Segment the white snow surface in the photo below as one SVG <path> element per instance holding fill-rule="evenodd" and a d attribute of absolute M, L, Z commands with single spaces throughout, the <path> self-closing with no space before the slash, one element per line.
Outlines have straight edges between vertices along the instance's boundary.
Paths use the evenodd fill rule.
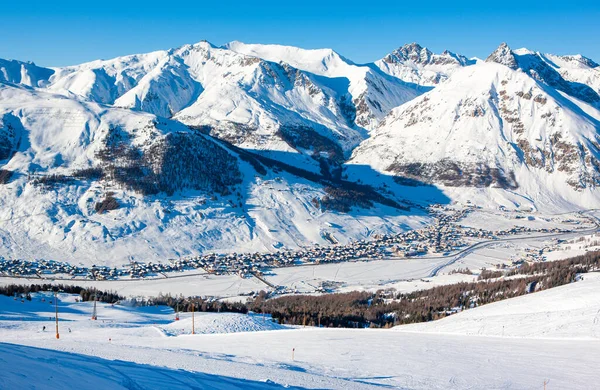
<path fill-rule="evenodd" d="M 268 388 L 291 386 L 301 388 L 366 389 L 384 386 L 405 389 L 533 389 L 542 387 L 544 380 L 553 388 L 586 389 L 600 378 L 594 364 L 600 357 L 598 324 L 599 278 L 586 274 L 583 281 L 469 310 L 436 322 L 384 329 L 350 329 L 288 328 L 272 325 L 274 329 L 255 328 L 263 319 L 257 315 L 207 314 L 194 313 L 199 332 L 193 336 L 187 332 L 166 334 L 164 329 L 188 329 L 192 313 L 182 313 L 180 321 L 174 321 L 174 311 L 160 307 L 136 307 L 98 304 L 98 321 L 90 320 L 92 303 L 76 303 L 74 296 L 59 294 L 60 340 L 54 337 L 54 306 L 50 295 L 34 294 L 31 302 L 0 296 L 0 355 L 3 365 L 0 387 L 5 388 L 51 388 L 76 386 L 83 389 L 126 388 Z"/>
<path fill-rule="evenodd" d="M 255 314 L 246 315 L 233 313 L 195 313 L 194 324 L 192 324 L 192 318 L 187 318 L 159 327 L 167 336 L 177 336 L 187 334 L 192 334 L 192 326 L 195 334 L 208 334 L 231 333 L 245 332 L 268 331 L 288 329 L 286 326 L 273 322 L 269 316 L 265 317 Z"/>
<path fill-rule="evenodd" d="M 598 298 L 600 287 L 600 273 L 588 273 L 582 275 L 582 281 L 523 296 L 516 299 L 510 299 L 486 305 L 432 322 L 395 327 L 395 330 L 410 332 L 425 332 L 451 334 L 523 338 L 600 340 L 600 302 Z"/>

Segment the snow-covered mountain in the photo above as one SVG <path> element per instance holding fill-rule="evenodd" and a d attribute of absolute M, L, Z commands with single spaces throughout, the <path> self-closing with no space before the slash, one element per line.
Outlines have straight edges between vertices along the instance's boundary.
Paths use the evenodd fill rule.
<path fill-rule="evenodd" d="M 29 62 L 23 62 L 15 60 L 10 60 L 0 59 L 0 82 L 16 83 L 32 87 L 42 87 L 47 85 L 49 79 L 54 72 L 52 69 L 45 68 L 37 66 L 33 63 Z"/>
<path fill-rule="evenodd" d="M 564 79 L 573 82 L 588 85 L 598 93 L 600 93 L 600 65 L 588 58 L 581 55 L 570 55 L 560 56 L 549 54 L 537 54 L 552 67 L 558 71 Z"/>
<path fill-rule="evenodd" d="M 342 243 L 380 233 L 398 232 L 428 220 L 419 209 L 405 210 L 406 200 L 423 204 L 465 200 L 479 201 L 493 206 L 525 203 L 558 209 L 599 206 L 597 187 L 600 182 L 600 115 L 595 62 L 580 56 L 554 56 L 500 46 L 484 63 L 446 52 L 438 56 L 415 44 L 404 46 L 375 64 L 359 65 L 328 49 L 310 50 L 274 45 L 253 45 L 233 42 L 221 47 L 202 42 L 174 49 L 97 61 L 60 68 L 44 68 L 25 62 L 0 60 L 0 255 L 117 264 L 130 260 L 160 260 L 210 250 L 235 251 L 259 251 L 328 243 L 331 236 Z"/>
<path fill-rule="evenodd" d="M 600 97 L 597 92 L 591 86 L 584 83 L 576 82 L 566 79 L 557 71 L 560 67 L 551 63 L 548 58 L 538 53 L 526 49 L 512 50 L 503 42 L 486 60 L 488 62 L 494 62 L 502 64 L 514 70 L 518 69 L 528 74 L 530 77 L 555 89 L 570 95 L 596 107 L 600 107 Z M 595 63 L 590 61 L 587 66 L 589 66 Z M 572 61 L 562 61 L 567 62 L 572 63 Z M 579 63 L 583 65 L 585 61 Z"/>
<path fill-rule="evenodd" d="M 6 81 L 39 87 L 74 98 L 141 111 L 176 120 L 190 126 L 208 129 L 211 134 L 248 149 L 265 151 L 271 155 L 313 170 L 320 170 L 319 160 L 326 158 L 329 164 L 339 165 L 350 153 L 391 109 L 425 92 L 419 86 L 407 83 L 383 73 L 375 66 L 359 66 L 329 50 L 308 50 L 270 45 L 245 45 L 236 41 L 221 48 L 204 41 L 179 48 L 86 63 L 80 65 L 49 69 L 35 68 L 30 63 L 3 65 Z"/>
<path fill-rule="evenodd" d="M 107 61 L 96 61 L 76 66 L 57 69 L 51 79 L 50 90 L 68 95 L 72 93 L 92 101 L 151 113 L 197 127 L 209 126 L 213 134 L 239 145 L 254 149 L 279 150 L 296 154 L 299 149 L 289 139 L 298 138 L 297 133 L 308 133 L 315 138 L 324 139 L 346 151 L 351 149 L 363 139 L 361 131 L 354 123 L 354 108 L 347 93 L 325 79 L 320 79 L 284 64 L 273 63 L 214 46 L 206 41 L 193 45 L 187 45 L 177 49 L 123 57 Z M 309 151 L 313 145 L 300 145 Z"/>
<path fill-rule="evenodd" d="M 393 110 L 369 139 L 365 141 L 354 151 L 350 164 L 368 164 L 380 171 L 399 177 L 452 187 L 500 188 L 525 197 L 524 202 L 568 203 L 582 205 L 597 205 L 597 188 L 600 183 L 600 111 L 596 108 L 597 94 L 588 86 L 567 81 L 537 55 L 525 50 L 513 51 L 504 43 L 484 62 L 459 69 L 445 82 L 432 91 Z"/>
<path fill-rule="evenodd" d="M 426 86 L 434 86 L 444 81 L 456 70 L 465 66 L 473 65 L 477 61 L 469 59 L 462 55 L 453 53 L 447 50 L 440 54 L 435 54 L 428 49 L 416 43 L 412 43 L 400 47 L 376 62 L 375 63 L 381 70 L 388 74 L 408 82 Z"/>
<path fill-rule="evenodd" d="M 354 116 L 356 124 L 369 130 L 375 127 L 384 116 L 393 108 L 410 100 L 426 90 L 421 88 L 414 84 L 408 84 L 394 77 L 390 77 L 372 64 L 358 65 L 347 59 L 330 49 L 308 50 L 294 47 L 277 45 L 246 44 L 235 41 L 224 46 L 233 51 L 275 62 L 282 62 L 307 72 L 330 79 L 344 91 L 350 94 L 355 111 Z"/>
<path fill-rule="evenodd" d="M 257 158 L 177 121 L 163 118 L 145 112 L 109 106 L 49 91 L 13 84 L 0 83 L 0 220 L 0 256 L 32 259 L 47 258 L 65 260 L 77 263 L 122 265 L 129 260 L 159 261 L 209 250 L 232 251 L 266 251 L 281 247 L 295 247 L 327 242 L 324 232 L 335 233 L 340 242 L 416 226 L 424 218 L 393 207 L 360 208 L 353 214 L 319 207 L 319 199 L 332 197 L 328 182 L 316 175 L 278 165 Z M 331 226 L 341 226 L 341 230 L 333 232 Z"/>

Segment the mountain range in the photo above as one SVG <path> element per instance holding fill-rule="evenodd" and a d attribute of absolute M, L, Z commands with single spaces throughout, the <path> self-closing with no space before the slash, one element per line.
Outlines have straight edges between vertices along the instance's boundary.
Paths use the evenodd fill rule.
<path fill-rule="evenodd" d="M 446 51 L 438 55 L 415 43 L 401 47 L 371 64 L 358 64 L 329 49 L 309 50 L 289 46 L 231 43 L 219 47 L 205 41 L 172 49 L 51 69 L 15 60 L 0 60 L 0 256 L 23 258 L 49 258 L 83 263 L 120 264 L 128 260 L 159 261 L 206 251 L 265 251 L 366 238 L 373 234 L 397 232 L 428 223 L 427 206 L 434 203 L 471 202 L 484 206 L 558 211 L 597 207 L 600 203 L 600 65 L 581 55 L 558 56 L 500 45 L 485 61 Z"/>

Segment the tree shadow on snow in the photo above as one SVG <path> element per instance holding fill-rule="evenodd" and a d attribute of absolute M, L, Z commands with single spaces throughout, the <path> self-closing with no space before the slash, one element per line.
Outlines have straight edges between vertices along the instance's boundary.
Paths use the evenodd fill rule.
<path fill-rule="evenodd" d="M 408 179 L 379 172 L 367 165 L 346 164 L 335 167 L 335 171 L 324 166 L 323 162 L 308 155 L 282 151 L 267 150 L 267 151 L 243 149 L 221 141 L 229 149 L 236 153 L 242 161 L 248 163 L 260 178 L 268 181 L 282 179 L 289 183 L 302 183 L 317 188 L 324 188 L 325 196 L 314 200 L 314 205 L 319 207 L 324 211 L 338 212 L 358 217 L 366 215 L 388 216 L 405 215 L 423 215 L 428 206 L 434 204 L 450 204 L 450 199 L 438 187 L 413 179 Z M 247 199 L 253 180 L 244 180 L 245 199 Z"/>

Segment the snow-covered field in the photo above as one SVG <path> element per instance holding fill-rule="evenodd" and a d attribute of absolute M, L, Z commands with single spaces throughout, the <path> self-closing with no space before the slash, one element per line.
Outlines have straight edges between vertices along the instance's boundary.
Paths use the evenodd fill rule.
<path fill-rule="evenodd" d="M 176 322 L 172 310 L 159 307 L 139 308 L 99 304 L 97 321 L 90 320 L 92 304 L 76 302 L 73 296 L 59 295 L 60 339 L 55 338 L 51 295 L 34 295 L 31 302 L 0 296 L 0 359 L 2 366 L 0 388 L 56 388 L 75 387 L 83 389 L 144 388 L 277 388 L 281 387 L 358 389 L 384 387 L 407 389 L 542 389 L 544 381 L 548 381 L 548 389 L 591 389 L 600 378 L 596 363 L 600 357 L 600 276 L 587 273 L 582 281 L 570 285 L 480 307 L 431 323 L 397 327 L 391 330 L 359 329 L 287 328 L 256 315 L 195 313 L 195 335 L 191 335 L 191 313 L 186 313 Z"/>

